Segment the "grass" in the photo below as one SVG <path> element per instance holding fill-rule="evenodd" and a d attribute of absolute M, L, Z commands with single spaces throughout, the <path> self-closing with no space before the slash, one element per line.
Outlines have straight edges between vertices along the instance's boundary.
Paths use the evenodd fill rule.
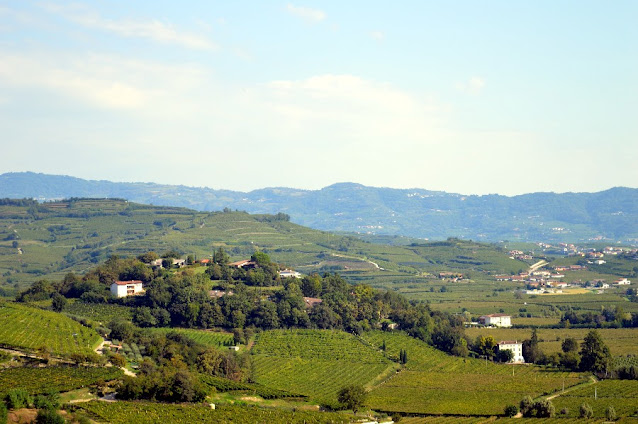
<path fill-rule="evenodd" d="M 85 327 L 67 317 L 62 314 L 25 306 L 11 302 L 0 302 L 0 345 L 21 350 L 34 351 L 43 348 L 53 354 L 62 356 L 74 353 L 90 353 L 98 345 L 101 340 L 100 336 L 93 330 Z"/>

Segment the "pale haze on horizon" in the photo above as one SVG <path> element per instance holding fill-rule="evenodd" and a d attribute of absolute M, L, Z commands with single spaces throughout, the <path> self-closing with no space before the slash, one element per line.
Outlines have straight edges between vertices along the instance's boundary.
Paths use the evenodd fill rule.
<path fill-rule="evenodd" d="M 138 2 L 97 0 L 84 2 L 34 1 L 0 1 L 0 120 L 2 157 L 0 173 L 30 171 L 112 181 L 142 181 L 244 191 L 275 186 L 316 189 L 345 180 L 372 186 L 431 189 L 467 194 L 517 194 L 540 191 L 593 192 L 616 186 L 638 187 L 638 1 L 561 1 L 513 2 L 509 1 L 303 2 L 268 2 L 168 1 Z"/>

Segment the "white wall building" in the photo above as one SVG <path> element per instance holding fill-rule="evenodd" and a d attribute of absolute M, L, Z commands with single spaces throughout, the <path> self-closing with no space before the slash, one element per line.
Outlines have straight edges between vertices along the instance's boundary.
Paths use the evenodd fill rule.
<path fill-rule="evenodd" d="M 290 269 L 283 269 L 285 270 L 280 270 L 279 273 L 280 277 L 285 278 L 299 278 L 301 277 L 301 273 L 298 272 Z"/>
<path fill-rule="evenodd" d="M 623 278 L 616 281 L 615 280 L 615 284 L 620 286 L 621 285 L 630 285 L 631 283 L 631 281 L 626 278 Z"/>
<path fill-rule="evenodd" d="M 511 316 L 504 314 L 489 314 L 491 315 L 486 315 L 479 317 L 479 323 L 486 326 L 503 327 L 511 327 Z"/>
<path fill-rule="evenodd" d="M 498 344 L 499 351 L 502 350 L 509 350 L 513 352 L 513 357 L 510 363 L 524 363 L 525 361 L 522 352 L 522 342 L 514 341 L 500 341 Z"/>
<path fill-rule="evenodd" d="M 110 288 L 112 295 L 119 298 L 129 296 L 140 294 L 144 292 L 143 285 L 142 281 L 138 280 L 133 280 L 129 281 L 116 281 L 112 283 Z"/>

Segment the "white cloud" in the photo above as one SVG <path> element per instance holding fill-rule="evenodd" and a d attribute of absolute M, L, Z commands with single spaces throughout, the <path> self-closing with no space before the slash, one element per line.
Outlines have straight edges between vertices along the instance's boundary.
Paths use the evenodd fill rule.
<path fill-rule="evenodd" d="M 370 37 L 374 40 L 378 42 L 380 42 L 384 40 L 385 39 L 385 35 L 384 32 L 380 31 L 373 31 L 370 33 Z"/>
<path fill-rule="evenodd" d="M 160 43 L 176 44 L 190 49 L 207 50 L 218 48 L 214 43 L 205 37 L 191 33 L 177 30 L 173 25 L 156 20 L 138 20 L 128 19 L 116 20 L 103 18 L 97 13 L 83 6 L 76 5 L 72 6 L 62 6 L 48 3 L 41 6 L 46 10 L 59 15 L 75 23 L 88 28 L 108 31 L 123 37 L 148 39 Z"/>
<path fill-rule="evenodd" d="M 486 86 L 486 82 L 484 78 L 473 76 L 468 81 L 457 83 L 456 86 L 457 90 L 463 93 L 474 95 L 480 94 L 485 86 Z"/>
<path fill-rule="evenodd" d="M 321 10 L 304 7 L 296 6 L 289 3 L 286 8 L 289 13 L 310 22 L 318 22 L 323 21 L 326 17 L 326 13 Z"/>

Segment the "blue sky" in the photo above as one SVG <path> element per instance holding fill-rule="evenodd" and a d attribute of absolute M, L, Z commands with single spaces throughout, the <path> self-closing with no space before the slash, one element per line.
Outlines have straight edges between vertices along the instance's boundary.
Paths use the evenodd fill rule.
<path fill-rule="evenodd" d="M 0 172 L 25 170 L 115 181 L 147 181 L 240 190 L 279 186 L 317 189 L 336 182 L 352 181 L 367 185 L 440 190 L 470 194 L 500 193 L 510 195 L 536 191 L 597 191 L 616 186 L 638 186 L 638 1 L 500 1 L 309 2 L 125 1 L 107 0 L 90 2 L 0 1 L 0 120 L 2 156 Z"/>

